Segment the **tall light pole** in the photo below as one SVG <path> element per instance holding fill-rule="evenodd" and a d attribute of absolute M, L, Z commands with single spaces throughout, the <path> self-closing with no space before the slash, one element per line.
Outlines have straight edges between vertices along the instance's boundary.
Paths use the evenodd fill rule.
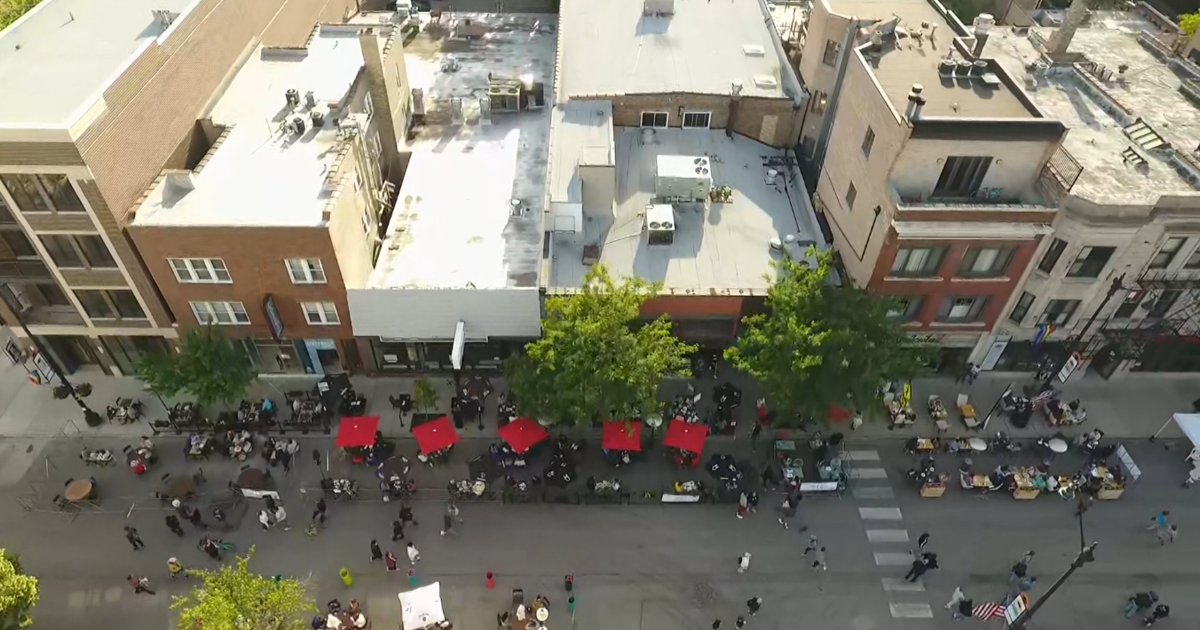
<path fill-rule="evenodd" d="M 12 309 L 15 318 L 27 337 L 58 377 L 70 396 L 74 399 L 82 412 L 86 423 L 90 428 L 103 424 L 103 420 L 99 414 L 93 410 L 86 404 L 73 386 L 67 379 L 61 366 L 56 360 L 53 355 L 46 351 L 36 336 L 32 334 L 22 317 L 18 309 Z"/>
<path fill-rule="evenodd" d="M 1024 630 L 1032 617 L 1054 594 L 1073 573 L 1084 565 L 1095 561 L 1094 552 L 1098 544 L 1094 542 L 1082 549 L 1068 568 L 1048 590 L 1019 617 L 1009 626 L 1009 630 Z"/>

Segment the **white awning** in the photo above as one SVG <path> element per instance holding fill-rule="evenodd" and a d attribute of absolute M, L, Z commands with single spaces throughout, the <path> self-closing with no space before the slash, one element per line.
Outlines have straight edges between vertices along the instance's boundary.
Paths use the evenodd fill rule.
<path fill-rule="evenodd" d="M 1174 413 L 1173 418 L 1182 431 L 1189 439 L 1195 448 L 1200 448 L 1200 414 L 1190 413 Z"/>
<path fill-rule="evenodd" d="M 454 370 L 462 370 L 462 361 L 466 340 L 465 321 L 457 321 L 453 342 L 451 357 L 452 366 Z"/>
<path fill-rule="evenodd" d="M 402 609 L 403 630 L 419 630 L 433 624 L 441 623 L 445 617 L 440 596 L 440 583 L 436 582 L 430 585 L 398 594 Z"/>

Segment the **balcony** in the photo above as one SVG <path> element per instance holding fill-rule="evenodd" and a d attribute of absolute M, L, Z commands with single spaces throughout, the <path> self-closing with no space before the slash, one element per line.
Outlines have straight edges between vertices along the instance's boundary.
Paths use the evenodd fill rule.
<path fill-rule="evenodd" d="M 72 326 L 85 326 L 85 320 L 73 306 L 36 306 L 27 308 L 21 313 L 21 317 L 28 326 L 47 325 Z"/>
<path fill-rule="evenodd" d="M 0 262 L 0 281 L 45 280 L 52 277 L 46 265 L 40 261 L 34 260 L 9 260 Z"/>
<path fill-rule="evenodd" d="M 1014 189 L 990 188 L 984 187 L 965 197 L 935 195 L 930 193 L 923 187 L 916 190 L 893 184 L 893 194 L 897 209 L 902 213 L 909 211 L 917 212 L 938 211 L 999 212 L 1015 215 L 1006 220 L 1020 220 L 1016 218 L 1027 212 L 1030 220 L 1052 220 L 1060 199 L 1070 191 L 1082 172 L 1082 166 L 1064 149 L 1059 147 L 1042 168 L 1035 180 L 1026 186 Z M 995 215 L 991 220 L 1005 220 L 1004 214 Z M 919 216 L 908 220 L 920 220 Z"/>

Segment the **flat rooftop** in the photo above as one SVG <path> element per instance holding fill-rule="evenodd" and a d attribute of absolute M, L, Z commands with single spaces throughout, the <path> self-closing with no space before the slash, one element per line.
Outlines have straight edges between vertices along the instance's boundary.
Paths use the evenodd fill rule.
<path fill-rule="evenodd" d="M 1037 116 L 1022 101 L 1014 90 L 1003 83 L 991 87 L 980 81 L 969 81 L 964 88 L 960 83 L 945 81 L 939 76 L 938 65 L 952 48 L 955 32 L 945 18 L 926 0 L 825 0 L 833 13 L 844 16 L 878 20 L 885 24 L 898 19 L 897 35 L 903 32 L 909 35 L 895 38 L 885 37 L 873 74 L 895 109 L 903 114 L 908 104 L 907 97 L 914 83 L 922 85 L 927 102 L 924 111 L 926 116 L 976 118 L 1028 118 Z M 964 57 L 956 51 L 953 58 L 959 60 Z M 923 30 L 922 23 L 928 23 L 931 27 Z"/>
<path fill-rule="evenodd" d="M 1057 67 L 1025 92 L 1048 116 L 1062 121 L 1069 130 L 1062 145 L 1084 168 L 1071 194 L 1099 203 L 1130 204 L 1152 204 L 1163 194 L 1194 193 L 1198 190 L 1174 168 L 1168 159 L 1154 151 L 1138 150 L 1147 162 L 1139 167 L 1126 162 L 1120 153 L 1139 144 L 1124 133 L 1122 121 L 1112 113 L 1114 100 L 1131 111 L 1129 118 L 1141 117 L 1165 140 L 1187 154 L 1200 145 L 1200 109 L 1179 92 L 1180 77 L 1136 40 L 1141 32 L 1155 33 L 1158 29 L 1132 12 L 1097 12 L 1087 26 L 1078 29 L 1067 52 L 1084 54 L 1090 62 L 1101 64 L 1113 73 L 1112 81 L 1095 80 L 1105 91 L 1101 93 L 1074 69 Z M 997 28 L 987 45 L 1013 76 L 1026 77 L 1024 67 L 1037 60 L 1040 52 L 1027 37 L 1016 36 L 1007 28 Z M 1055 29 L 1035 27 L 1034 31 L 1048 40 Z M 1117 67 L 1128 63 L 1126 78 L 1118 78 Z"/>
<path fill-rule="evenodd" d="M 305 51 L 265 49 L 261 46 L 242 67 L 210 113 L 214 124 L 230 128 L 223 142 L 213 147 L 204 168 L 191 176 L 191 189 L 176 184 L 169 177 L 156 184 L 138 209 L 132 225 L 153 226 L 320 226 L 332 188 L 324 183 L 341 142 L 333 115 L 326 116 L 323 127 L 313 128 L 304 100 L 307 92 L 312 91 L 318 107 L 335 113 L 348 105 L 347 100 L 355 80 L 364 63 L 357 33 L 358 27 L 322 26 Z M 309 128 L 298 137 L 280 126 L 299 115 Z M 286 107 L 285 92 L 295 88 L 301 96 L 300 108 L 294 114 Z"/>
<path fill-rule="evenodd" d="M 4 94 L 0 101 L 0 126 L 63 128 L 73 123 L 76 116 L 91 106 L 147 44 L 169 30 L 153 12 L 157 10 L 170 11 L 177 21 L 197 0 L 44 0 L 40 4 L 0 34 L 0 85 Z"/>
<path fill-rule="evenodd" d="M 537 14 L 475 14 L 445 13 L 440 24 L 427 24 L 413 40 L 405 44 L 407 73 L 412 87 L 423 89 L 427 121 L 401 149 L 412 152 L 377 263 L 367 284 L 367 288 L 463 288 L 492 289 L 537 286 L 542 247 L 542 228 L 556 39 L 556 16 Z M 509 113 L 491 112 L 489 125 L 481 119 L 480 99 L 486 99 L 490 76 L 544 83 L 545 108 Z M 453 124 L 451 108 L 462 108 L 462 124 Z M 454 33 L 465 26 L 475 33 L 469 40 Z M 515 212 L 512 201 L 521 202 Z"/>
<path fill-rule="evenodd" d="M 562 97 L 640 94 L 690 93 L 728 95 L 734 80 L 743 83 L 743 96 L 786 97 L 786 60 L 781 60 L 770 32 L 772 18 L 759 0 L 651 0 L 675 5 L 671 16 L 643 16 L 644 0 L 562 0 L 560 4 L 562 60 L 559 89 Z"/>
<path fill-rule="evenodd" d="M 771 283 L 767 276 L 774 274 L 770 263 L 782 254 L 770 247 L 770 240 L 795 235 L 798 244 L 790 249 L 800 255 L 807 240 L 825 247 L 798 175 L 788 182 L 784 172 L 798 173 L 794 167 L 774 166 L 781 174 L 774 185 L 766 184 L 767 161 L 785 159 L 785 153 L 738 134 L 729 139 L 722 130 L 658 129 L 652 145 L 639 142 L 641 129 L 617 128 L 615 137 L 616 179 L 615 203 L 610 216 L 585 208 L 584 234 L 573 243 L 554 240 L 549 288 L 578 288 L 590 266 L 583 262 L 583 247 L 596 244 L 600 250 L 600 260 L 615 277 L 638 276 L 652 282 L 663 282 L 664 288 L 709 294 L 710 290 L 765 294 Z M 655 197 L 656 164 L 658 155 L 709 156 L 714 186 L 728 186 L 733 190 L 730 203 L 713 203 L 706 209 L 700 204 L 676 204 L 674 243 L 649 246 L 643 228 L 645 208 Z"/>

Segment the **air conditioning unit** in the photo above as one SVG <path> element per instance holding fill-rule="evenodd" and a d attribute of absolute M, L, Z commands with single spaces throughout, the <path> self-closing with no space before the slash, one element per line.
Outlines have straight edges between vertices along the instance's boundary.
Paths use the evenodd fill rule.
<path fill-rule="evenodd" d="M 710 158 L 702 156 L 659 155 L 656 164 L 656 194 L 661 200 L 702 201 L 706 200 L 713 186 Z"/>
<path fill-rule="evenodd" d="M 675 215 L 673 206 L 666 204 L 652 204 L 645 207 L 645 227 L 647 232 L 649 245 L 668 245 L 673 244 L 675 228 Z"/>

